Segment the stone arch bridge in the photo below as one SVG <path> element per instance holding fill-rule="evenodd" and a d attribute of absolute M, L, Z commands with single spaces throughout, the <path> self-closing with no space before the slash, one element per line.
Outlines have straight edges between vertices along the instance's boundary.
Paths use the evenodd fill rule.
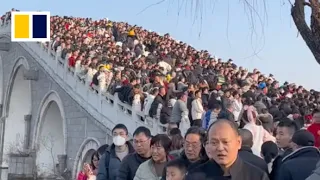
<path fill-rule="evenodd" d="M 22 177 L 33 179 L 36 175 L 39 179 L 58 176 L 66 176 L 71 179 L 73 179 L 83 164 L 100 145 L 110 142 L 110 131 L 105 124 L 103 124 L 94 117 L 77 101 L 61 85 L 39 62 L 35 53 L 31 52 L 32 48 L 26 48 L 26 44 L 10 42 L 10 29 L 6 31 L 0 29 L 0 142 L 0 154 L 1 180 L 8 179 L 18 179 Z"/>

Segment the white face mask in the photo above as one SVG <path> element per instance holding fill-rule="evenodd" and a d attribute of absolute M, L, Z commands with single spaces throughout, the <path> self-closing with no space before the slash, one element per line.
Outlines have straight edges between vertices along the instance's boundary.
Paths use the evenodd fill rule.
<path fill-rule="evenodd" d="M 125 144 L 126 143 L 126 139 L 124 137 L 120 136 L 114 136 L 113 138 L 113 142 L 115 146 L 121 146 Z"/>

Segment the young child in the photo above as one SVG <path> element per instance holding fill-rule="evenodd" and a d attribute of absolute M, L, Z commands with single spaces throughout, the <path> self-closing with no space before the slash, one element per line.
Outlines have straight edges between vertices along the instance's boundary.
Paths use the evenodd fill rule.
<path fill-rule="evenodd" d="M 183 180 L 185 179 L 185 175 L 187 171 L 187 169 L 183 161 L 179 159 L 174 159 L 176 160 L 169 161 L 167 165 L 166 166 L 166 180 Z"/>

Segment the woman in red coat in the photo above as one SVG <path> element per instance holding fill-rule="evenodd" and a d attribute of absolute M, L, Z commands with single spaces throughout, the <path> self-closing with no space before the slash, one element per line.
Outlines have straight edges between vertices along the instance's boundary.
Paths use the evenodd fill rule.
<path fill-rule="evenodd" d="M 98 168 L 99 158 L 100 160 L 98 152 L 96 152 L 92 155 L 91 160 L 91 164 L 85 163 L 84 162 L 83 169 L 78 175 L 77 180 L 95 180 L 96 176 L 98 172 Z"/>
<path fill-rule="evenodd" d="M 314 113 L 313 118 L 312 118 L 313 120 L 312 124 L 306 129 L 313 134 L 315 138 L 315 146 L 319 148 L 320 148 L 320 112 L 316 112 L 318 113 Z"/>

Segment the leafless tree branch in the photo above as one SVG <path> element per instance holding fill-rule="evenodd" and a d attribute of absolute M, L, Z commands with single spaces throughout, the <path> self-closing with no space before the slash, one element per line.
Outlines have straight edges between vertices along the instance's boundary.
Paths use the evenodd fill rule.
<path fill-rule="evenodd" d="M 161 0 L 157 2 L 150 5 L 146 7 L 138 13 L 136 14 L 138 15 L 144 12 L 148 9 L 152 7 L 160 4 L 166 1 L 167 0 Z"/>
<path fill-rule="evenodd" d="M 320 64 L 320 4 L 319 0 L 288 0 L 288 2 L 291 6 L 291 15 L 299 33 L 314 56 L 317 62 Z M 253 55 L 257 56 L 259 52 L 263 49 L 263 47 L 259 49 L 253 46 L 253 37 L 258 37 L 257 26 L 256 20 L 258 20 L 259 24 L 261 27 L 261 38 L 255 40 L 262 40 L 264 45 L 264 31 L 265 21 L 267 18 L 266 0 L 239 0 L 244 6 L 245 12 L 250 23 L 251 35 L 251 40 L 252 48 L 254 51 Z M 156 3 L 150 5 L 145 8 L 137 14 L 140 14 L 149 8 L 153 6 L 158 5 L 166 1 L 178 1 L 178 17 L 180 14 L 183 5 L 186 9 L 188 1 L 191 4 L 190 9 L 191 14 L 193 17 L 192 22 L 195 23 L 195 21 L 200 20 L 200 31 L 199 36 L 201 35 L 203 15 L 205 11 L 204 0 L 193 0 L 189 1 L 185 0 L 161 0 Z M 305 11 L 304 9 L 307 5 L 311 10 L 310 26 L 307 24 L 305 16 Z M 259 2 L 263 4 L 264 18 L 258 11 L 258 4 Z M 229 25 L 229 16 L 227 18 L 227 37 L 229 37 L 228 33 Z M 229 0 L 228 1 L 228 8 L 227 10 L 229 15 Z"/>

